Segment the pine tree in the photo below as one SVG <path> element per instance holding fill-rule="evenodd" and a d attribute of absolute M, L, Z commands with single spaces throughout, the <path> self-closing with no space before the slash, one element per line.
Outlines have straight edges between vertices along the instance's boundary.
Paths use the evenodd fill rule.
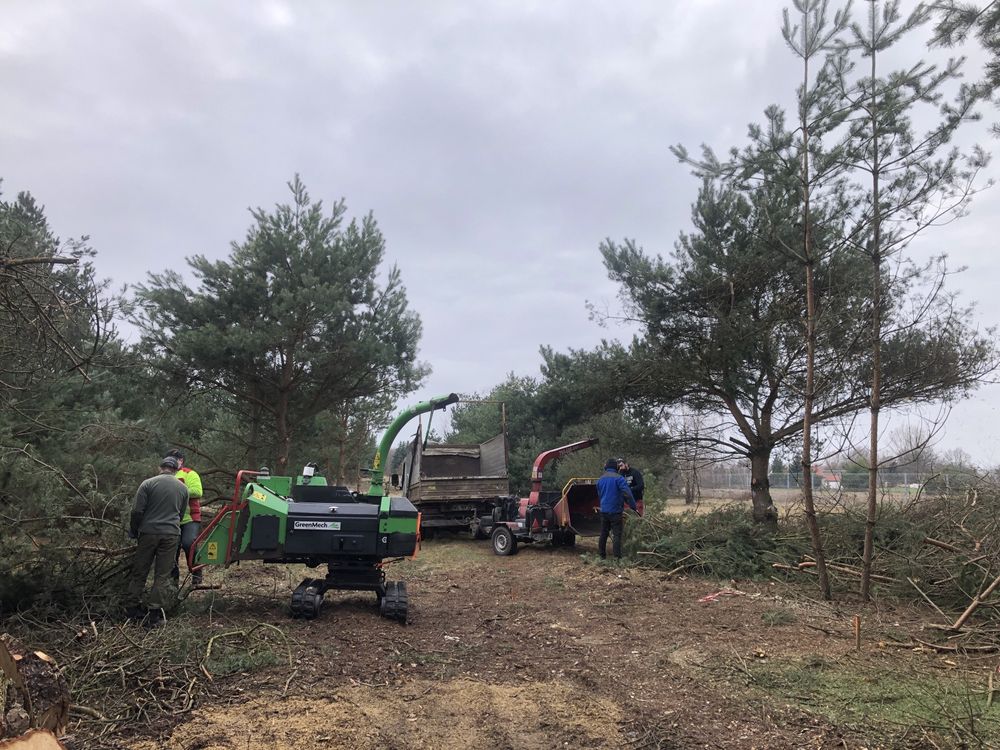
<path fill-rule="evenodd" d="M 845 107 L 852 109 L 849 160 L 860 177 L 859 188 L 863 196 L 853 228 L 858 248 L 871 265 L 870 333 L 871 353 L 870 418 L 867 513 L 860 592 L 863 599 L 869 599 L 878 497 L 879 445 L 883 382 L 883 341 L 886 337 L 887 285 L 904 286 L 926 269 L 913 268 L 901 255 L 913 238 L 928 228 L 962 214 L 972 194 L 974 177 L 985 162 L 985 155 L 977 148 L 964 156 L 949 144 L 958 128 L 977 117 L 972 109 L 977 97 L 969 87 L 958 87 L 953 100 L 944 98 L 948 85 L 956 82 L 961 74 L 959 61 L 951 60 L 942 68 L 921 60 L 909 67 L 884 74 L 880 68 L 883 55 L 901 40 L 932 19 L 929 6 L 919 5 L 904 19 L 899 0 L 867 0 L 867 21 L 851 24 L 851 48 L 868 61 L 868 71 L 852 85 L 848 80 L 849 70 L 841 69 L 839 82 Z M 917 327 L 940 315 L 946 320 L 951 315 L 936 291 L 917 308 L 921 314 L 906 321 L 907 327 Z M 918 135 L 913 125 L 914 116 L 923 109 L 938 115 L 933 126 Z"/>
<path fill-rule="evenodd" d="M 198 283 L 193 289 L 173 269 L 154 275 L 137 292 L 144 346 L 156 356 L 156 366 L 163 372 L 202 390 L 218 389 L 232 396 L 256 453 L 264 446 L 275 452 L 277 469 L 286 470 L 296 433 L 321 414 L 367 398 L 394 399 L 415 389 L 428 370 L 415 360 L 421 328 L 418 316 L 410 310 L 399 270 L 391 266 L 380 283 L 386 245 L 372 215 L 345 225 L 345 202 L 336 202 L 327 214 L 320 202 L 313 203 L 298 176 L 289 184 L 293 202 L 276 206 L 273 211 L 253 210 L 254 223 L 243 243 L 234 244 L 229 258 L 213 262 L 198 254 L 187 261 Z"/>

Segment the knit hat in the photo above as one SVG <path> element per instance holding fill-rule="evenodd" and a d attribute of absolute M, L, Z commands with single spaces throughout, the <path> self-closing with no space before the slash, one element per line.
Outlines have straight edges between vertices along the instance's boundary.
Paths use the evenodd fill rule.
<path fill-rule="evenodd" d="M 175 457 L 171 456 L 166 456 L 161 460 L 160 464 L 160 468 L 165 468 L 170 469 L 175 471 L 179 469 L 180 465 L 178 461 Z"/>

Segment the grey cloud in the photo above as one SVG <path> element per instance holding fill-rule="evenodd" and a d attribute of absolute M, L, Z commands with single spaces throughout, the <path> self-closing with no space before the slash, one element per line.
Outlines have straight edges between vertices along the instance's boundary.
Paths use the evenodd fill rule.
<path fill-rule="evenodd" d="M 607 281 L 596 249 L 603 237 L 635 237 L 651 251 L 668 253 L 687 220 L 698 182 L 667 151 L 675 143 L 736 146 L 767 104 L 791 101 L 798 72 L 778 33 L 781 2 L 581 2 L 574 0 L 468 2 L 142 2 L 14 0 L 0 9 L 0 76 L 6 113 L 0 124 L 0 173 L 5 193 L 28 188 L 47 204 L 57 229 L 65 235 L 92 234 L 101 271 L 125 283 L 196 253 L 222 257 L 250 224 L 246 208 L 286 199 L 285 181 L 300 171 L 314 198 L 346 199 L 353 215 L 373 211 L 387 238 L 389 261 L 397 263 L 426 330 L 421 356 L 436 369 L 425 392 L 484 389 L 511 371 L 535 373 L 539 344 L 584 347 L 616 332 L 590 323 L 583 300 L 615 303 L 616 289 Z M 983 197 L 969 218 L 940 231 L 940 242 L 972 270 L 960 281 L 968 296 L 984 298 L 983 320 L 994 323 L 1000 315 L 983 270 L 992 268 L 992 196 Z"/>

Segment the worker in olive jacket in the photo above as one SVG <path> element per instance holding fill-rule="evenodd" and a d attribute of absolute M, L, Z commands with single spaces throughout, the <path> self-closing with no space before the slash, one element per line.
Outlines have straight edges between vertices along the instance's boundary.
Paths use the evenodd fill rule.
<path fill-rule="evenodd" d="M 172 587 L 171 570 L 175 562 L 180 538 L 180 519 L 189 502 L 189 492 L 184 483 L 177 480 L 175 475 L 179 468 L 177 459 L 168 455 L 160 461 L 160 474 L 141 482 L 136 494 L 130 520 L 130 536 L 137 539 L 137 548 L 127 589 L 126 612 L 129 619 L 140 619 L 148 614 L 142 608 L 142 595 L 150 568 L 154 568 L 154 578 L 149 597 L 149 610 L 147 624 L 154 626 L 164 623 L 163 610 L 174 603 L 176 595 Z"/>

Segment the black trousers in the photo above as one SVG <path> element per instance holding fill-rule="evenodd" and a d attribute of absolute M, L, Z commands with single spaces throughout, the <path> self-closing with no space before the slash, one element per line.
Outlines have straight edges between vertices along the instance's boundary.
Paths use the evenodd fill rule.
<path fill-rule="evenodd" d="M 201 525 L 199 521 L 192 521 L 181 525 L 181 531 L 177 553 L 171 575 L 175 581 L 179 580 L 180 575 L 179 560 L 182 553 L 187 565 L 188 554 L 196 539 L 200 530 Z M 200 570 L 193 573 L 193 581 L 196 585 L 201 580 L 202 575 Z"/>
<path fill-rule="evenodd" d="M 598 546 L 599 546 L 599 553 L 602 558 L 606 557 L 606 548 L 609 530 L 613 538 L 613 553 L 616 558 L 621 558 L 622 552 L 623 513 L 607 513 L 601 512 L 601 529 Z"/>

